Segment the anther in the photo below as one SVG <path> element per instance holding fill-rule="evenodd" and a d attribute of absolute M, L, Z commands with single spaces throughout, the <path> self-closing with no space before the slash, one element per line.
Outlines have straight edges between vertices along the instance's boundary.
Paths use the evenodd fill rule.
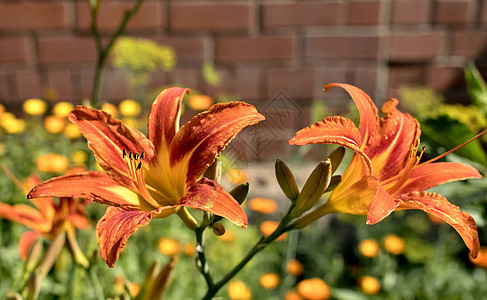
<path fill-rule="evenodd" d="M 143 159 L 145 158 L 145 152 L 143 151 L 142 150 L 140 158 Z"/>
<path fill-rule="evenodd" d="M 129 159 L 132 159 L 132 151 L 130 151 L 129 154 Z"/>
<path fill-rule="evenodd" d="M 124 149 L 122 149 L 123 157 L 124 159 L 126 156 L 126 150 Z"/>
<path fill-rule="evenodd" d="M 136 170 L 137 170 L 141 169 L 142 163 L 143 162 L 139 162 L 139 163 L 136 168 Z"/>
<path fill-rule="evenodd" d="M 137 153 L 134 154 L 134 159 L 137 160 L 138 160 L 138 159 L 140 155 Z"/>

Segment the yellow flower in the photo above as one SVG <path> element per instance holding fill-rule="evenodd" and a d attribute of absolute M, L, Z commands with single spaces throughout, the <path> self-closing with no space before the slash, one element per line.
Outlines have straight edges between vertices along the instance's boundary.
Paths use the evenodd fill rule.
<path fill-rule="evenodd" d="M 230 230 L 225 230 L 225 233 L 222 235 L 217 237 L 224 241 L 228 242 L 232 242 L 234 239 L 234 233 Z"/>
<path fill-rule="evenodd" d="M 55 105 L 54 106 L 52 111 L 54 115 L 58 116 L 59 117 L 67 117 L 70 111 L 74 110 L 74 106 L 72 103 L 66 102 L 60 102 Z"/>
<path fill-rule="evenodd" d="M 66 123 L 66 119 L 58 116 L 47 116 L 44 120 L 44 125 L 47 131 L 51 133 L 56 134 L 61 133 L 65 127 Z"/>
<path fill-rule="evenodd" d="M 271 214 L 275 212 L 277 208 L 277 205 L 275 201 L 271 199 L 265 198 L 254 198 L 249 201 L 249 206 L 252 210 L 265 214 Z"/>
<path fill-rule="evenodd" d="M 64 156 L 59 154 L 53 153 L 43 155 L 39 156 L 36 161 L 36 165 L 39 170 L 43 172 L 54 173 L 63 173 L 69 168 L 69 163 L 68 159 Z"/>
<path fill-rule="evenodd" d="M 322 279 L 318 278 L 313 278 L 309 279 L 305 279 L 297 284 L 297 289 L 300 295 L 306 299 L 313 300 L 327 300 L 330 296 L 330 290 L 328 286 Z"/>
<path fill-rule="evenodd" d="M 139 115 L 141 110 L 140 104 L 139 103 L 135 101 L 130 99 L 126 99 L 119 104 L 119 109 L 121 114 L 127 117 L 134 117 Z"/>
<path fill-rule="evenodd" d="M 363 293 L 372 295 L 377 294 L 378 294 L 381 288 L 379 281 L 375 278 L 370 276 L 363 276 L 359 278 L 359 284 Z"/>
<path fill-rule="evenodd" d="M 384 238 L 383 243 L 385 250 L 394 255 L 399 255 L 403 253 L 404 252 L 405 244 L 404 239 L 396 235 L 392 234 L 391 234 L 389 235 L 388 235 Z"/>
<path fill-rule="evenodd" d="M 161 238 L 158 245 L 159 247 L 159 251 L 165 255 L 171 256 L 175 256 L 179 254 L 180 250 L 180 245 L 178 241 L 173 239 L 165 238 Z"/>
<path fill-rule="evenodd" d="M 81 133 L 76 125 L 74 124 L 68 123 L 64 129 L 64 130 L 63 134 L 68 138 L 74 139 L 79 138 L 82 136 Z"/>
<path fill-rule="evenodd" d="M 279 222 L 275 221 L 265 221 L 261 223 L 260 230 L 263 236 L 266 237 L 272 234 L 279 224 Z M 286 239 L 288 235 L 288 233 L 286 232 L 276 239 L 276 241 L 281 241 Z"/>
<path fill-rule="evenodd" d="M 274 289 L 279 285 L 280 281 L 280 276 L 276 273 L 265 273 L 260 277 L 259 281 L 262 287 L 263 287 L 266 289 Z"/>
<path fill-rule="evenodd" d="M 25 121 L 21 119 L 18 119 L 14 118 L 16 119 L 11 119 L 7 121 L 4 124 L 2 121 L 2 125 L 7 132 L 13 134 L 17 134 L 23 132 L 25 129 Z"/>
<path fill-rule="evenodd" d="M 377 256 L 377 255 L 379 252 L 379 244 L 373 239 L 366 239 L 359 244 L 359 247 L 360 253 L 366 257 L 372 258 L 373 257 Z"/>
<path fill-rule="evenodd" d="M 79 150 L 78 151 L 74 151 L 71 155 L 71 160 L 72 160 L 74 164 L 80 165 L 84 165 L 86 162 L 88 158 L 86 152 Z"/>
<path fill-rule="evenodd" d="M 198 111 L 200 111 L 208 109 L 213 103 L 213 99 L 211 97 L 204 95 L 200 94 L 197 94 L 189 96 L 188 101 L 188 106 L 192 109 Z"/>
<path fill-rule="evenodd" d="M 227 179 L 232 183 L 235 184 L 241 184 L 247 182 L 247 177 L 244 171 L 240 169 L 230 169 L 226 174 Z"/>
<path fill-rule="evenodd" d="M 40 115 L 44 114 L 47 109 L 47 103 L 44 101 L 40 99 L 34 98 L 26 100 L 23 104 L 23 108 L 24 112 L 30 115 Z"/>
<path fill-rule="evenodd" d="M 195 252 L 195 244 L 191 243 L 186 243 L 184 246 L 184 247 L 183 251 L 186 256 L 193 256 Z"/>
<path fill-rule="evenodd" d="M 285 300 L 303 300 L 303 299 L 299 293 L 295 291 L 290 291 L 285 294 Z"/>
<path fill-rule="evenodd" d="M 118 109 L 117 108 L 114 104 L 110 103 L 106 102 L 108 103 L 104 103 L 101 109 L 106 112 L 110 114 L 111 116 L 115 118 L 116 117 L 118 113 Z"/>
<path fill-rule="evenodd" d="M 301 275 L 303 272 L 303 265 L 298 260 L 294 259 L 291 259 L 287 264 L 287 272 L 292 275 L 297 276 Z"/>
<path fill-rule="evenodd" d="M 241 281 L 233 281 L 229 283 L 228 292 L 229 297 L 233 300 L 250 300 L 252 297 L 252 293 L 250 289 Z"/>

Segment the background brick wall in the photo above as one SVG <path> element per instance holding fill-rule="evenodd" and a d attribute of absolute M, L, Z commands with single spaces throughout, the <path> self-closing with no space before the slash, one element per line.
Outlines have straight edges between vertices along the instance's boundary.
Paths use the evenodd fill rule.
<path fill-rule="evenodd" d="M 127 35 L 145 37 L 172 47 L 176 50 L 178 60 L 176 68 L 171 72 L 154 74 L 150 85 L 177 84 L 194 88 L 211 95 L 221 92 L 237 94 L 241 99 L 255 103 L 265 103 L 283 92 L 302 107 L 304 112 L 311 99 L 324 98 L 323 85 L 332 82 L 348 82 L 359 86 L 381 103 L 389 97 L 398 97 L 397 88 L 401 86 L 430 85 L 454 101 L 466 98 L 462 70 L 468 60 L 475 59 L 481 71 L 487 69 L 487 61 L 484 54 L 487 44 L 487 0 L 207 0 L 176 0 L 166 1 L 146 0 L 138 14 L 128 26 Z M 54 88 L 59 92 L 58 99 L 76 102 L 90 96 L 96 52 L 89 30 L 89 13 L 87 0 L 45 0 L 39 1 L 1 0 L 0 5 L 0 102 L 13 107 L 28 97 L 41 97 L 47 88 Z M 103 34 L 108 36 L 119 22 L 124 12 L 135 1 L 107 0 L 102 3 L 99 21 Z M 108 68 L 104 80 L 103 99 L 118 101 L 126 97 L 124 76 L 117 70 Z M 211 87 L 203 81 L 201 70 L 204 61 L 213 61 L 223 80 L 220 88 Z M 331 101 L 341 92 L 332 90 L 327 96 L 333 105 L 347 105 L 346 101 Z M 290 127 L 301 126 L 299 117 Z"/>

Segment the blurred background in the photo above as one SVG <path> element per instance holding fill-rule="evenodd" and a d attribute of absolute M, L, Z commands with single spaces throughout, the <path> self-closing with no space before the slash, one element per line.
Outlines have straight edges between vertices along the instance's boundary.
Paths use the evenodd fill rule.
<path fill-rule="evenodd" d="M 402 109 L 420 120 L 426 152 L 424 157 L 430 158 L 456 146 L 487 126 L 487 87 L 480 76 L 487 73 L 487 0 L 337 0 L 167 1 L 145 0 L 112 50 L 101 81 L 100 106 L 129 125 L 145 131 L 150 104 L 162 89 L 175 85 L 193 89 L 184 102 L 183 122 L 217 102 L 240 100 L 254 104 L 267 120 L 245 130 L 232 142 L 222 156 L 223 184 L 228 190 L 245 181 L 250 181 L 250 194 L 245 207 L 251 226 L 244 231 L 226 222 L 227 232 L 223 237 L 209 237 L 208 254 L 216 275 L 230 269 L 262 234 L 266 234 L 290 204 L 278 188 L 273 173 L 273 162 L 278 158 L 289 164 L 301 186 L 315 165 L 333 150 L 333 146 L 291 147 L 287 142 L 298 130 L 333 114 L 341 114 L 358 121 L 357 113 L 348 96 L 336 87 L 324 94 L 323 87 L 331 82 L 345 82 L 358 86 L 373 98 L 378 107 L 391 97 L 398 98 Z M 364 216 L 331 216 L 311 225 L 302 232 L 293 232 L 262 253 L 219 295 L 225 299 L 411 299 L 482 299 L 487 292 L 487 247 L 476 262 L 471 260 L 462 240 L 454 230 L 423 212 L 397 212 L 378 225 L 366 226 Z M 96 169 L 97 165 L 78 130 L 67 121 L 67 113 L 77 104 L 90 104 L 98 54 L 91 30 L 89 0 L 0 1 L 0 161 L 7 170 L 0 174 L 0 201 L 12 205 L 26 203 L 25 196 L 12 180 L 14 175 L 21 183 L 33 172 L 46 180 L 76 167 Z M 169 257 L 180 256 L 173 284 L 168 291 L 167 299 L 198 299 L 205 293 L 204 282 L 194 265 L 194 239 L 175 218 L 154 221 L 132 237 L 114 269 L 108 269 L 97 255 L 94 228 L 106 206 L 95 204 L 86 207 L 90 223 L 88 229 L 78 232 L 81 248 L 93 261 L 92 274 L 76 268 L 65 250 L 42 286 L 40 299 L 100 299 L 100 295 L 120 299 L 127 294 L 136 295 L 147 269 L 154 260 L 166 262 Z M 0 297 L 21 283 L 23 265 L 17 247 L 25 226 L 2 219 L 0 223 Z M 486 223 L 486 180 L 473 180 L 445 185 L 434 189 L 475 217 L 482 245 L 487 244 Z M 131 9 L 136 1 L 98 0 L 98 27 L 101 40 L 105 46 L 122 20 L 125 11 Z M 484 137 L 461 149 L 446 159 L 472 164 L 484 174 L 487 164 Z M 86 289 L 82 282 L 95 278 L 98 273 L 100 288 Z"/>

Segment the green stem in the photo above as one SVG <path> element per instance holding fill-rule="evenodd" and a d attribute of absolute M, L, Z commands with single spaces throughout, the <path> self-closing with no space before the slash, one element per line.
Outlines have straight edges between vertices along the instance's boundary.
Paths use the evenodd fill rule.
<path fill-rule="evenodd" d="M 196 250 L 198 257 L 199 262 L 200 264 L 199 269 L 201 273 L 204 277 L 208 287 L 208 290 L 212 290 L 214 288 L 214 284 L 213 280 L 209 271 L 209 269 L 204 251 L 204 246 L 203 235 L 206 228 L 206 226 L 202 226 L 195 229 L 196 241 Z"/>
<path fill-rule="evenodd" d="M 248 253 L 226 276 L 209 288 L 207 294 L 202 298 L 205 300 L 209 300 L 213 298 L 219 290 L 239 272 L 254 256 L 262 250 L 268 245 L 284 233 L 295 228 L 292 225 L 288 226 L 289 220 L 289 212 L 283 219 L 279 225 L 272 234 L 267 237 L 262 237 L 254 246 Z"/>
<path fill-rule="evenodd" d="M 100 88 L 101 84 L 101 80 L 105 62 L 111 51 L 114 45 L 117 40 L 124 32 L 128 23 L 139 10 L 144 0 L 138 0 L 131 9 L 126 11 L 122 20 L 115 32 L 111 37 L 106 47 L 103 48 L 101 37 L 98 27 L 98 23 L 97 19 L 98 15 L 98 7 L 93 7 L 91 10 L 91 24 L 90 28 L 93 36 L 95 40 L 96 47 L 98 52 L 98 58 L 96 66 L 92 94 L 91 102 L 91 106 L 96 107 L 99 101 L 101 89 Z"/>

